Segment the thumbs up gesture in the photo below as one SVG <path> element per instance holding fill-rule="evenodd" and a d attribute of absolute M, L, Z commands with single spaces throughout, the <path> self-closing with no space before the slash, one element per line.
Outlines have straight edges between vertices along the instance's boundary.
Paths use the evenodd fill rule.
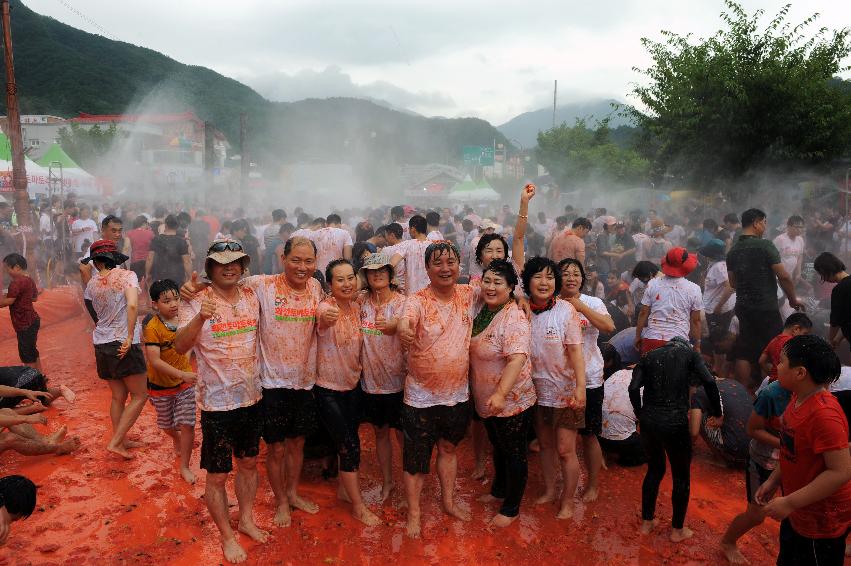
<path fill-rule="evenodd" d="M 326 304 L 327 306 L 323 308 L 319 318 L 319 322 L 321 327 L 326 328 L 332 326 L 336 323 L 340 315 L 340 310 L 332 296 Z"/>
<path fill-rule="evenodd" d="M 209 320 L 216 312 L 216 305 L 214 301 L 206 297 L 202 302 L 201 307 L 199 313 L 200 318 L 204 320 Z"/>
<path fill-rule="evenodd" d="M 208 284 L 201 281 L 196 271 L 193 271 L 190 280 L 183 284 L 180 289 L 180 296 L 182 300 L 189 301 L 194 300 L 197 294 L 208 286 Z"/>

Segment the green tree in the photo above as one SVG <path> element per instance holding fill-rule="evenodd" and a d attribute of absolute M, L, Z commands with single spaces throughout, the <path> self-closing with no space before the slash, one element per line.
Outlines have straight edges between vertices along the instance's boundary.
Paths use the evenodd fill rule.
<path fill-rule="evenodd" d="M 727 10 L 720 15 L 727 26 L 708 39 L 697 39 L 662 30 L 663 43 L 643 38 L 642 43 L 654 61 L 648 69 L 635 69 L 648 79 L 647 84 L 634 87 L 633 93 L 641 104 L 626 109 L 644 134 L 643 153 L 654 161 L 655 171 L 686 179 L 701 188 L 730 186 L 758 169 L 820 165 L 841 156 L 851 145 L 851 92 L 846 83 L 833 77 L 849 68 L 841 64 L 851 51 L 848 28 L 830 32 L 824 27 L 809 36 L 805 34 L 818 18 L 817 13 L 794 27 L 787 20 L 789 4 L 762 28 L 763 10 L 748 15 L 738 3 L 726 0 Z"/>
<path fill-rule="evenodd" d="M 610 131 L 607 118 L 599 123 L 595 129 L 588 128 L 584 120 L 578 119 L 573 127 L 563 123 L 555 128 L 538 134 L 536 155 L 539 163 L 545 166 L 560 186 L 569 188 L 578 186 L 591 180 L 617 185 L 640 184 L 647 181 L 650 168 L 649 162 L 632 149 L 622 147 L 610 140 Z"/>
<path fill-rule="evenodd" d="M 105 131 L 99 125 L 95 125 L 88 129 L 81 126 L 77 123 L 71 122 L 70 129 L 62 127 L 59 131 L 60 145 L 67 154 L 80 166 L 93 173 L 99 173 L 104 171 L 107 164 L 103 163 L 103 159 L 111 149 L 119 134 L 119 130 L 113 122 Z"/>

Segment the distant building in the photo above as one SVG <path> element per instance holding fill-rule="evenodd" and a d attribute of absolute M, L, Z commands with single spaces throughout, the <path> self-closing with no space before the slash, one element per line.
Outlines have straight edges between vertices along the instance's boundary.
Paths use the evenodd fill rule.
<path fill-rule="evenodd" d="M 53 143 L 59 143 L 59 130 L 68 125 L 65 118 L 49 115 L 21 115 L 21 121 L 22 137 L 24 150 L 27 156 L 34 160 L 40 159 L 48 150 Z M 7 117 L 3 115 L 0 119 L 0 127 L 6 134 L 7 130 Z"/>
<path fill-rule="evenodd" d="M 434 163 L 425 165 L 405 165 L 400 168 L 399 175 L 399 183 L 401 190 L 405 197 L 423 200 L 444 198 L 455 184 L 462 181 L 466 175 L 460 170 L 448 165 Z"/>

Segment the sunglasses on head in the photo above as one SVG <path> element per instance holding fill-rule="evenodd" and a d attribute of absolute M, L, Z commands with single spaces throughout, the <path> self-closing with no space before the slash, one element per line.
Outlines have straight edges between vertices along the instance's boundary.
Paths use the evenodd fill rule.
<path fill-rule="evenodd" d="M 217 242 L 212 244 L 207 252 L 222 252 L 227 250 L 239 252 L 243 252 L 243 247 L 239 242 L 231 241 L 225 242 Z"/>

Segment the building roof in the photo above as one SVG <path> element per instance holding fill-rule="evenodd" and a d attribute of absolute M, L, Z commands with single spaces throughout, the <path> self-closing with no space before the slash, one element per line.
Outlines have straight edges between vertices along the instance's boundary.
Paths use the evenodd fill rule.
<path fill-rule="evenodd" d="M 80 112 L 79 117 L 69 118 L 69 122 L 82 123 L 131 122 L 158 123 L 156 124 L 191 121 L 200 126 L 203 126 L 203 121 L 192 112 L 188 112 L 172 114 L 113 114 L 97 115 Z"/>

